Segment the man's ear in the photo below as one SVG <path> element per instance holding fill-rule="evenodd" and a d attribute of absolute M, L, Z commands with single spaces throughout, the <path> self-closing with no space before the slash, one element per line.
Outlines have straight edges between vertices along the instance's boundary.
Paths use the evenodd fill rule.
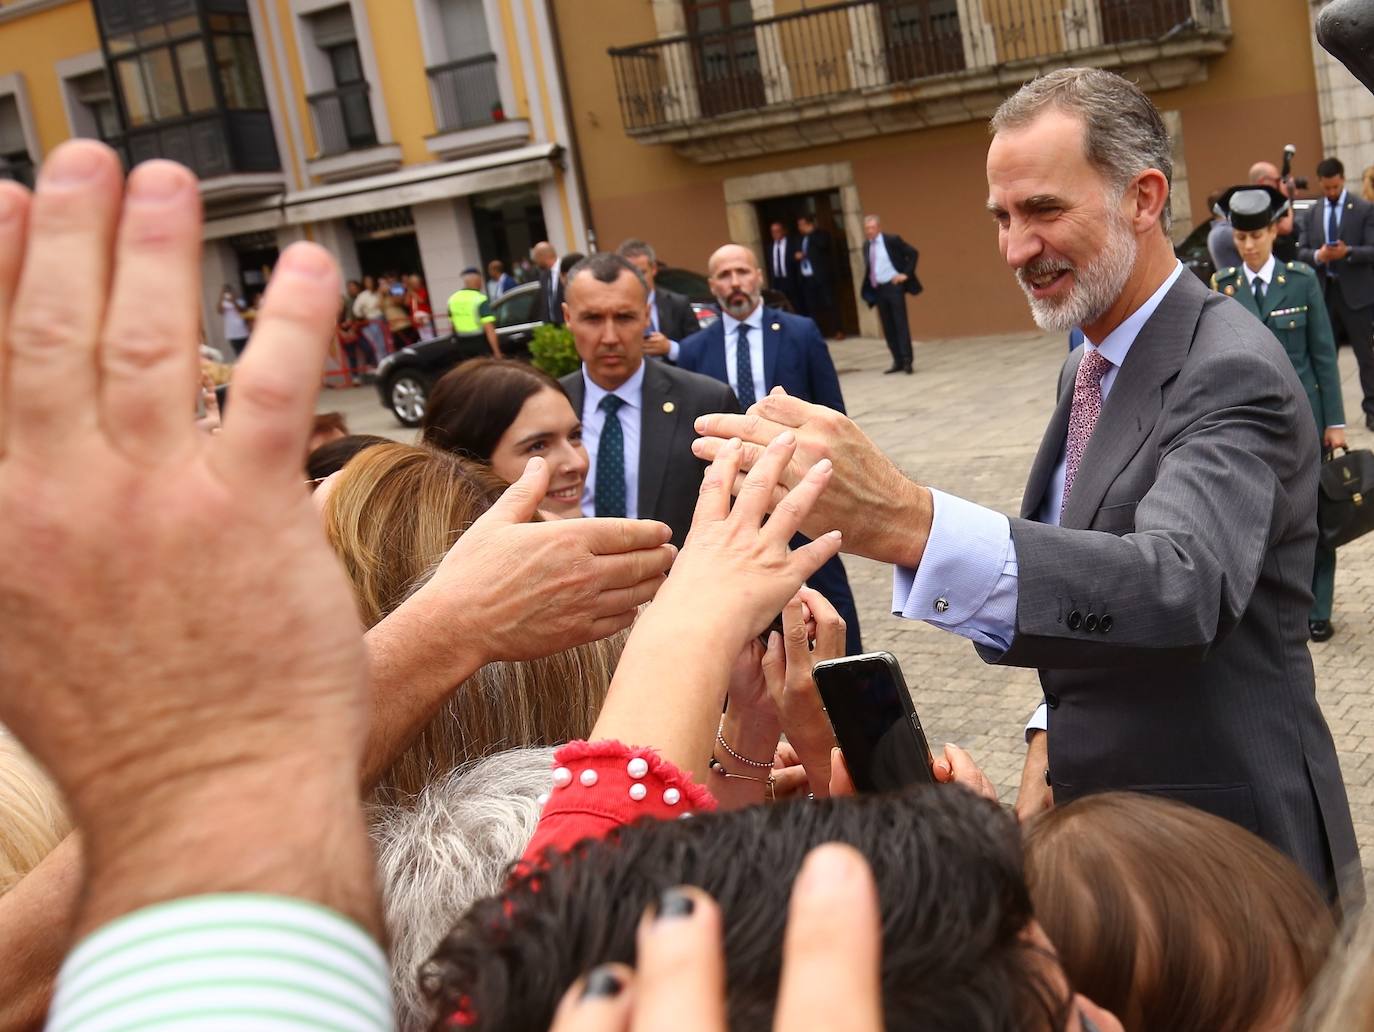
<path fill-rule="evenodd" d="M 1156 169 L 1147 169 L 1136 177 L 1134 185 L 1134 210 L 1128 209 L 1127 213 L 1138 233 L 1147 231 L 1159 222 L 1164 209 L 1169 200 L 1170 187 L 1168 180 L 1162 172 Z M 1128 198 L 1132 192 L 1128 190 Z"/>

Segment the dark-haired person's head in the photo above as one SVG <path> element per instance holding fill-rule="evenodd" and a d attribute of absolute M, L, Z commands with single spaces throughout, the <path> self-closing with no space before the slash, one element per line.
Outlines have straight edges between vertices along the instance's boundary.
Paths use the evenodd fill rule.
<path fill-rule="evenodd" d="M 642 239 L 630 238 L 621 243 L 616 253 L 627 260 L 638 270 L 651 291 L 654 289 L 657 269 L 657 256 L 652 246 Z"/>
<path fill-rule="evenodd" d="M 582 441 L 581 421 L 558 382 L 540 370 L 524 363 L 491 359 L 476 359 L 464 362 L 443 376 L 432 390 L 421 427 L 421 439 L 426 444 L 484 464 L 507 483 L 519 479 L 530 457 L 543 456 L 550 466 L 550 487 L 541 508 L 561 517 L 581 516 L 580 503 L 590 461 Z"/>
<path fill-rule="evenodd" d="M 341 470 L 347 462 L 360 452 L 375 445 L 389 443 L 389 439 L 375 435 L 360 434 L 339 437 L 317 447 L 308 456 L 306 462 L 307 480 L 319 481 Z"/>
<path fill-rule="evenodd" d="M 573 334 L 576 348 L 589 378 L 604 390 L 613 391 L 633 377 L 643 366 L 643 340 L 648 321 L 648 286 L 641 274 L 627 259 L 613 253 L 594 253 L 577 263 L 570 272 L 564 294 L 565 323 Z"/>
<path fill-rule="evenodd" d="M 560 258 L 558 265 L 558 274 L 561 282 L 565 283 L 570 271 L 581 261 L 587 256 L 578 252 L 572 252 Z"/>
<path fill-rule="evenodd" d="M 1332 917 L 1305 873 L 1273 847 L 1233 823 L 1181 803 L 1137 794 L 1111 793 L 1086 797 L 1050 810 L 1027 825 L 1024 837 L 1026 876 L 1038 920 L 1055 945 L 1072 986 L 1119 1016 L 1127 1030 L 1187 1032 L 1276 1032 L 1290 1028 L 1304 994 L 1321 967 L 1337 933 Z"/>
<path fill-rule="evenodd" d="M 636 928 L 644 911 L 667 889 L 684 884 L 700 886 L 719 903 L 724 918 L 724 951 L 730 1028 L 739 1031 L 771 1028 L 782 960 L 781 946 L 792 884 L 808 851 L 825 842 L 850 843 L 867 857 L 877 884 L 883 917 L 882 993 L 887 1028 L 945 1032 L 1040 1032 L 1082 1029 L 1080 1014 L 1087 1013 L 1102 1032 L 1120 1029 L 1111 1016 L 1071 994 L 1047 941 L 1035 924 L 1022 870 L 1020 839 L 1015 819 L 996 805 L 953 786 L 899 795 L 787 803 L 628 826 L 609 840 L 590 841 L 538 871 L 518 875 L 504 895 L 475 904 L 422 971 L 442 1029 L 448 1017 L 461 1012 L 467 1029 L 545 1032 L 561 995 L 576 979 L 601 962 L 634 962 Z"/>
<path fill-rule="evenodd" d="M 1336 201 L 1345 188 L 1345 179 L 1344 166 L 1338 158 L 1328 157 L 1319 162 L 1316 170 L 1320 188 L 1322 193 L 1328 200 Z"/>

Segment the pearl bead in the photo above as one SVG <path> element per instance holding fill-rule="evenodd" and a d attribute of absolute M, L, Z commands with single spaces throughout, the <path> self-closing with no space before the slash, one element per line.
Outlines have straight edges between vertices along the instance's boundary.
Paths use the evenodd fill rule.
<path fill-rule="evenodd" d="M 560 788 L 565 787 L 571 783 L 572 779 L 572 773 L 567 767 L 557 767 L 553 773 L 553 782 L 556 787 Z"/>
<path fill-rule="evenodd" d="M 582 785 L 588 787 L 594 786 L 598 780 L 598 776 L 596 771 L 590 768 L 583 770 L 579 776 L 579 780 Z"/>
<path fill-rule="evenodd" d="M 635 783 L 630 786 L 629 793 L 632 800 L 637 801 L 643 800 L 647 794 L 647 787 L 641 783 Z"/>
<path fill-rule="evenodd" d="M 536 803 L 542 808 L 547 804 L 550 798 L 549 793 L 542 793 L 537 798 Z"/>
<path fill-rule="evenodd" d="M 670 787 L 664 791 L 663 796 L 664 803 L 671 806 L 677 805 L 681 798 L 681 792 L 676 788 Z"/>
<path fill-rule="evenodd" d="M 627 772 L 630 778 L 637 780 L 644 778 L 649 770 L 649 766 L 646 760 L 641 757 L 635 757 L 630 760 L 627 765 Z"/>
<path fill-rule="evenodd" d="M 680 815 L 679 820 L 685 820 L 693 817 L 693 814 L 690 812 L 685 812 Z"/>

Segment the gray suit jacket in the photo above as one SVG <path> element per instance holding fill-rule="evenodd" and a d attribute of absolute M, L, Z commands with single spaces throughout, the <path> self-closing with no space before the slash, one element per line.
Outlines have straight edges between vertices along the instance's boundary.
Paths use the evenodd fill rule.
<path fill-rule="evenodd" d="M 637 512 L 640 518 L 661 520 L 673 529 L 672 543 L 681 548 L 690 527 L 706 463 L 692 455 L 691 444 L 697 436 L 693 426 L 697 417 L 712 412 L 739 412 L 738 401 L 728 384 L 660 362 L 646 361 L 643 388 L 643 411 L 640 443 Z M 560 381 L 576 412 L 582 415 L 586 392 L 581 369 L 563 377 Z"/>
<path fill-rule="evenodd" d="M 1048 711 L 1050 776 L 1057 803 L 1102 790 L 1143 790 L 1183 800 L 1249 828 L 1290 856 L 1329 892 L 1338 874 L 1343 901 L 1359 895 L 1359 859 L 1345 788 L 1331 735 L 1317 702 L 1307 625 L 1315 544 L 1318 444 L 1305 393 L 1277 339 L 1234 300 L 1211 292 L 1185 271 L 1143 328 L 1122 365 L 1085 454 L 1059 527 L 1033 522 L 1065 442 L 1080 348 L 1070 355 L 1060 375 L 1058 404 L 1032 468 L 1020 518 L 1011 524 L 1019 571 L 1017 629 L 1010 649 L 990 661 L 1039 668 Z"/>
<path fill-rule="evenodd" d="M 1331 270 L 1337 274 L 1340 293 L 1345 304 L 1354 309 L 1374 305 L 1374 206 L 1353 192 L 1348 191 L 1345 209 L 1340 216 L 1339 239 L 1351 246 L 1346 258 L 1332 265 Z M 1323 289 L 1327 287 L 1328 265 L 1315 263 L 1315 253 L 1326 241 L 1324 220 L 1326 211 L 1325 199 L 1321 198 L 1301 218 L 1297 227 L 1299 234 L 1298 259 L 1316 268 Z"/>

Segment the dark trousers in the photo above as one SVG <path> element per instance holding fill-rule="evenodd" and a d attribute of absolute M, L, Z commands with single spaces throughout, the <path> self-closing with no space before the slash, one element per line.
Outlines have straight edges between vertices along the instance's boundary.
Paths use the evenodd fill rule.
<path fill-rule="evenodd" d="M 834 317 L 834 307 L 829 284 L 817 276 L 800 276 L 800 304 L 798 308 L 799 314 L 810 317 L 817 325 L 825 337 L 832 336 L 837 330 Z"/>
<path fill-rule="evenodd" d="M 857 655 L 863 652 L 858 614 L 852 590 L 847 579 L 847 574 L 839 556 L 835 556 L 821 567 L 807 582 L 808 586 L 827 599 L 846 623 L 846 655 Z M 811 541 L 804 535 L 796 534 L 790 543 L 793 550 L 802 547 Z"/>
<path fill-rule="evenodd" d="M 913 360 L 913 355 L 906 304 L 906 294 L 902 285 L 887 283 L 876 287 L 878 309 L 887 345 L 892 355 L 894 365 L 901 368 L 911 367 Z"/>
<path fill-rule="evenodd" d="M 1338 345 L 1343 339 L 1349 342 L 1356 357 L 1363 397 L 1362 408 L 1366 416 L 1374 415 L 1374 339 L 1374 306 L 1353 309 L 1345 301 L 1338 283 L 1328 278 L 1325 292 L 1325 296 L 1334 334 Z"/>

